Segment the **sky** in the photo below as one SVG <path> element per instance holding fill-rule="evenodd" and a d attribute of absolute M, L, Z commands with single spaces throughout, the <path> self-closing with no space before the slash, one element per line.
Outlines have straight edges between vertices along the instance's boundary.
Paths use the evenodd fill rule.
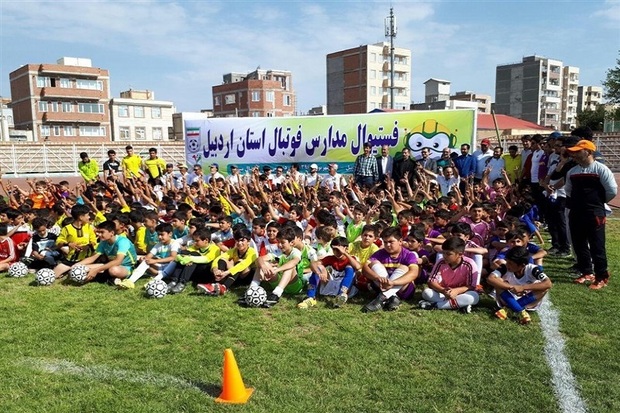
<path fill-rule="evenodd" d="M 403 1 L 178 1 L 55 1 L 0 0 L 0 97 L 10 97 L 9 73 L 25 64 L 54 63 L 62 56 L 91 58 L 93 66 L 110 70 L 111 97 L 119 97 L 120 92 L 131 88 L 153 90 L 157 100 L 173 101 L 179 112 L 195 112 L 212 107 L 211 87 L 222 83 L 222 75 L 231 72 L 250 72 L 258 67 L 291 71 L 297 96 L 297 111 L 303 115 L 312 107 L 326 104 L 326 55 L 336 51 L 384 41 L 384 20 L 393 6 L 398 33 L 394 45 L 412 50 L 411 96 L 414 102 L 424 101 L 424 81 L 432 77 L 451 81 L 451 92 L 468 90 L 494 97 L 496 65 L 519 62 L 526 56 L 541 55 L 580 68 L 580 85 L 601 85 L 607 69 L 615 66 L 620 54 L 620 0 L 594 1 L 505 1 L 501 0 Z"/>

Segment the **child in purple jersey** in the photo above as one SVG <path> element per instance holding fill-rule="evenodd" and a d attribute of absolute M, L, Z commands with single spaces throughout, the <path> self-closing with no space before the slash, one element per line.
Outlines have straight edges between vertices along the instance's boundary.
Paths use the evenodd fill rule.
<path fill-rule="evenodd" d="M 429 278 L 428 286 L 422 293 L 423 300 L 418 303 L 422 309 L 461 309 L 465 312 L 471 312 L 471 307 L 479 302 L 479 295 L 476 291 L 478 276 L 478 269 L 474 261 L 464 256 L 465 248 L 465 241 L 458 237 L 453 237 L 448 239 L 442 244 L 443 258 L 437 261 Z"/>
<path fill-rule="evenodd" d="M 380 289 L 379 295 L 373 300 L 362 308 L 362 312 L 374 312 L 384 308 L 389 311 L 397 310 L 400 304 L 400 299 L 397 293 L 401 292 L 401 298 L 407 298 L 412 296 L 415 290 L 414 280 L 419 276 L 419 268 L 416 254 L 403 247 L 402 236 L 400 228 L 388 227 L 380 234 L 383 241 L 383 249 L 376 251 L 364 265 L 362 270 L 364 275 Z"/>

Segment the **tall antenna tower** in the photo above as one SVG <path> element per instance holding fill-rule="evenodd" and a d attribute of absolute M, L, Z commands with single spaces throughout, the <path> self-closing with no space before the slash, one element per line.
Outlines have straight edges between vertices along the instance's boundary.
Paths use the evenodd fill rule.
<path fill-rule="evenodd" d="M 394 110 L 394 40 L 396 36 L 397 32 L 394 13 L 393 12 L 393 7 L 391 7 L 389 16 L 385 18 L 385 37 L 390 37 L 390 108 Z"/>

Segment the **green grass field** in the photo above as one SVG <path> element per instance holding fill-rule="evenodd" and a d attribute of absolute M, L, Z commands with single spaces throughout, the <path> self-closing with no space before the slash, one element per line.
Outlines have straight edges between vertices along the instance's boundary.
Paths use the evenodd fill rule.
<path fill-rule="evenodd" d="M 354 299 L 345 308 L 334 310 L 320 302 L 319 307 L 305 312 L 294 308 L 298 300 L 290 297 L 271 309 L 245 309 L 236 304 L 238 291 L 217 299 L 189 292 L 159 300 L 143 299 L 142 290 L 120 291 L 105 285 L 94 284 L 81 287 L 59 283 L 49 287 L 34 287 L 32 276 L 22 279 L 0 278 L 0 345 L 0 412 L 213 412 L 226 411 L 261 412 L 559 412 L 544 354 L 544 340 L 537 315 L 530 326 L 521 326 L 513 321 L 499 321 L 493 317 L 491 300 L 485 297 L 472 314 L 419 310 L 407 303 L 394 313 L 361 314 L 363 298 Z M 619 285 L 615 279 L 601 292 L 572 284 L 565 270 L 569 260 L 549 259 L 545 265 L 555 284 L 550 296 L 555 308 L 560 311 L 560 327 L 567 344 L 566 350 L 583 399 L 590 412 L 620 412 L 620 333 L 614 326 L 620 316 Z M 218 405 L 213 400 L 220 392 L 223 349 L 232 347 L 246 385 L 257 389 L 247 405 Z M 612 221 L 608 227 L 608 251 L 612 273 L 619 274 L 620 221 Z"/>

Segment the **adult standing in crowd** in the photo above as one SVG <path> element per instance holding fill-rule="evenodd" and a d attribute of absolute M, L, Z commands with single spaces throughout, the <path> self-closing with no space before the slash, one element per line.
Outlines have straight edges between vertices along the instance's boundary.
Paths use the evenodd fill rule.
<path fill-rule="evenodd" d="M 515 144 L 508 147 L 508 153 L 503 154 L 503 158 L 505 163 L 505 167 L 508 177 L 512 183 L 516 183 L 521 176 L 522 160 L 521 154 L 518 152 L 518 148 Z"/>
<path fill-rule="evenodd" d="M 377 161 L 378 173 L 379 181 L 384 182 L 386 181 L 386 177 L 391 178 L 393 173 L 394 161 L 393 157 L 389 153 L 389 146 L 384 144 L 381 148 L 381 156 L 377 157 Z"/>
<path fill-rule="evenodd" d="M 525 173 L 525 163 L 532 152 L 531 147 L 531 135 L 524 135 L 521 139 L 523 149 L 522 149 L 520 154 L 521 156 L 521 175 L 518 177 L 522 180 Z"/>
<path fill-rule="evenodd" d="M 458 174 L 461 180 L 459 187 L 462 193 L 465 193 L 466 181 L 470 180 L 475 175 L 476 169 L 476 162 L 472 155 L 469 153 L 470 149 L 470 145 L 466 143 L 463 143 L 460 148 L 461 155 L 457 156 L 454 161 L 455 166 L 458 172 Z"/>
<path fill-rule="evenodd" d="M 612 200 L 617 194 L 617 184 L 610 169 L 594 159 L 595 144 L 588 140 L 581 140 L 574 146 L 567 149 L 577 164 L 567 173 L 565 189 L 570 210 L 569 221 L 572 241 L 577 258 L 577 263 L 582 275 L 574 281 L 580 284 L 591 282 L 590 289 L 597 290 L 603 288 L 608 284 L 610 275 L 608 269 L 605 243 L 606 203 Z"/>
<path fill-rule="evenodd" d="M 415 184 L 416 179 L 418 176 L 417 169 L 419 164 L 411 158 L 411 154 L 409 148 L 404 148 L 402 151 L 402 158 L 395 163 L 393 174 L 394 175 L 394 179 L 397 185 L 403 188 L 406 188 L 406 181 L 408 181 L 410 186 L 413 188 Z"/>
<path fill-rule="evenodd" d="M 438 173 L 437 162 L 433 159 L 430 156 L 430 152 L 429 148 L 423 148 L 420 153 L 421 153 L 421 158 L 417 161 L 423 168 L 432 172 L 436 174 Z"/>
<path fill-rule="evenodd" d="M 345 177 L 338 173 L 338 164 L 333 163 L 328 165 L 328 175 L 321 181 L 321 185 L 327 188 L 331 191 L 342 191 L 347 185 Z"/>
<path fill-rule="evenodd" d="M 378 179 L 379 175 L 378 167 L 376 159 L 371 155 L 372 146 L 369 142 L 363 144 L 363 154 L 358 155 L 355 162 L 353 175 L 356 183 L 359 187 L 372 187 Z"/>
<path fill-rule="evenodd" d="M 151 183 L 156 179 L 161 178 L 166 168 L 166 162 L 162 159 L 158 157 L 158 153 L 156 148 L 153 147 L 149 149 L 149 158 L 144 161 L 144 169 L 147 174 Z"/>
<path fill-rule="evenodd" d="M 503 152 L 503 148 L 500 146 L 498 146 L 493 149 L 493 155 L 487 159 L 487 167 L 489 170 L 489 174 L 488 179 L 490 184 L 497 179 L 503 177 L 503 170 L 505 170 L 505 161 L 502 156 Z"/>
<path fill-rule="evenodd" d="M 90 159 L 86 152 L 82 152 L 80 155 L 81 160 L 78 164 L 78 169 L 81 175 L 87 184 L 94 183 L 98 179 L 99 169 L 97 162 L 93 159 Z"/>
<path fill-rule="evenodd" d="M 109 150 L 107 153 L 109 159 L 104 162 L 103 167 L 104 178 L 111 176 L 116 177 L 120 170 L 121 163 L 117 159 L 115 150 Z"/>
<path fill-rule="evenodd" d="M 490 148 L 490 140 L 486 138 L 481 140 L 480 149 L 475 151 L 472 156 L 474 157 L 476 164 L 476 169 L 475 173 L 474 178 L 477 182 L 481 181 L 485 170 L 487 165 L 487 160 L 493 155 L 493 151 Z"/>
<path fill-rule="evenodd" d="M 131 179 L 140 177 L 142 174 L 142 168 L 143 160 L 139 155 L 134 153 L 134 149 L 131 145 L 127 145 L 125 148 L 127 155 L 123 159 L 121 163 L 122 168 L 124 175 L 126 179 Z"/>

